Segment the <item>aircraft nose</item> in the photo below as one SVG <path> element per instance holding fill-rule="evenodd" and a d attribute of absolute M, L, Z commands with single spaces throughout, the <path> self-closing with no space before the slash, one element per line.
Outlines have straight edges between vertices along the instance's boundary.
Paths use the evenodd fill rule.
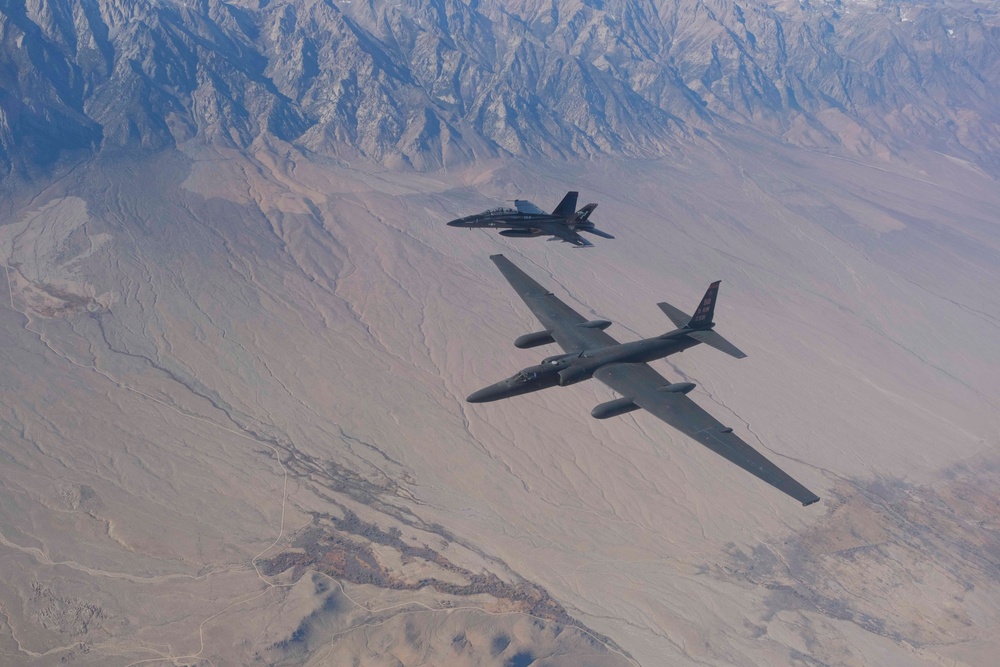
<path fill-rule="evenodd" d="M 491 388 L 488 387 L 475 392 L 467 397 L 467 402 L 472 403 L 480 403 L 485 402 L 489 399 L 491 392 Z"/>
<path fill-rule="evenodd" d="M 447 222 L 447 226 L 456 227 L 461 227 L 463 223 L 463 219 L 457 219 Z"/>
<path fill-rule="evenodd" d="M 484 388 L 468 396 L 466 400 L 470 403 L 477 403 L 490 402 L 505 398 L 510 395 L 510 387 L 508 381 L 502 381 Z"/>

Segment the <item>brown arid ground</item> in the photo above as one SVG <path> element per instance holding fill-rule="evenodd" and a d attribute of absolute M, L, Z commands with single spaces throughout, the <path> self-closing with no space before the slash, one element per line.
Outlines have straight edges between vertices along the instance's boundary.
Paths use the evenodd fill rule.
<path fill-rule="evenodd" d="M 247 156 L 194 147 L 145 160 L 88 163 L 9 208 L 0 241 L 0 663 L 22 665 L 827 665 L 989 665 L 1000 652 L 1000 524 L 996 521 L 1000 491 L 1000 188 L 971 165 L 933 153 L 868 163 L 768 145 L 646 162 L 503 163 L 418 175 L 316 161 L 274 140 Z M 641 412 L 598 423 L 587 413 L 613 393 L 595 382 L 486 405 L 468 405 L 464 396 L 555 351 L 514 349 L 512 339 L 539 327 L 487 258 L 501 251 L 585 315 L 614 320 L 609 333 L 625 341 L 671 328 L 653 304 L 665 300 L 689 310 L 710 280 L 723 279 L 717 327 L 750 355 L 740 362 L 702 347 L 654 364 L 667 377 L 699 384 L 692 397 L 824 499 L 805 509 Z M 617 238 L 588 249 L 446 228 L 445 221 L 519 196 L 550 207 L 570 188 L 600 205 L 593 219 Z"/>

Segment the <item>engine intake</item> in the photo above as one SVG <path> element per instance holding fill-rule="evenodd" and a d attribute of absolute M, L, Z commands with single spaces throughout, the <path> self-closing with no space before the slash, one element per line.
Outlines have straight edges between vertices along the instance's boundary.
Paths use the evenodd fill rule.
<path fill-rule="evenodd" d="M 594 368 L 584 365 L 577 365 L 561 370 L 558 374 L 559 380 L 558 382 L 560 386 L 567 386 L 589 379 L 593 376 Z"/>

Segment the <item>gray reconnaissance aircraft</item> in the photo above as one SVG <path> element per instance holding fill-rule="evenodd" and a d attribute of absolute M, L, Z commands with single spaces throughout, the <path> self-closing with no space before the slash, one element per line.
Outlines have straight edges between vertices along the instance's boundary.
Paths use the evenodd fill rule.
<path fill-rule="evenodd" d="M 466 399 L 472 403 L 489 402 L 557 386 L 567 386 L 595 377 L 623 396 L 597 406 L 590 413 L 597 419 L 605 419 L 643 408 L 721 456 L 807 506 L 818 501 L 819 497 L 788 475 L 701 408 L 685 394 L 696 388 L 692 382 L 671 383 L 647 364 L 703 343 L 737 358 L 747 356 L 714 330 L 714 310 L 720 281 L 712 282 L 692 317 L 667 303 L 656 304 L 677 328 L 660 336 L 622 344 L 603 331 L 612 324 L 605 320 L 588 321 L 517 267 L 502 255 L 494 255 L 490 258 L 544 327 L 543 331 L 524 335 L 515 340 L 514 346 L 524 349 L 557 342 L 566 353 L 549 357 L 509 378 L 474 393 Z"/>
<path fill-rule="evenodd" d="M 569 191 L 552 213 L 547 213 L 531 202 L 524 200 L 514 200 L 515 208 L 498 208 L 447 222 L 448 226 L 464 228 L 503 228 L 499 235 L 515 238 L 527 238 L 547 235 L 571 244 L 577 247 L 590 247 L 594 246 L 577 232 L 585 232 L 612 240 L 613 236 L 596 228 L 589 218 L 590 214 L 596 209 L 597 204 L 591 203 L 576 211 L 578 192 Z"/>

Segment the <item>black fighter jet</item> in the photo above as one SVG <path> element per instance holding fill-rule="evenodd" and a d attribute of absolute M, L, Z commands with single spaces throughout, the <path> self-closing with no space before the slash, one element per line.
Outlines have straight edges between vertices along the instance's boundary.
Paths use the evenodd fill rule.
<path fill-rule="evenodd" d="M 589 221 L 589 216 L 596 208 L 598 204 L 591 203 L 576 211 L 578 192 L 572 191 L 567 193 L 558 206 L 550 213 L 546 213 L 534 204 L 525 200 L 514 200 L 514 208 L 499 208 L 447 222 L 448 226 L 464 228 L 502 228 L 501 235 L 506 237 L 523 238 L 551 235 L 551 240 L 558 239 L 572 244 L 577 247 L 593 247 L 592 243 L 582 237 L 578 232 L 582 231 L 612 240 L 612 235 L 595 228 L 594 223 Z"/>
<path fill-rule="evenodd" d="M 612 324 L 605 320 L 588 321 L 500 254 L 490 257 L 546 329 L 519 337 L 513 344 L 519 348 L 529 348 L 557 342 L 566 353 L 549 357 L 509 378 L 474 393 L 466 399 L 472 403 L 493 401 L 556 386 L 566 386 L 595 377 L 623 396 L 597 406 L 590 413 L 599 420 L 624 414 L 642 408 L 757 477 L 806 505 L 817 502 L 819 498 L 776 466 L 686 396 L 696 386 L 690 382 L 671 383 L 646 363 L 703 343 L 737 358 L 747 356 L 714 330 L 714 309 L 720 281 L 712 282 L 692 317 L 667 303 L 656 304 L 677 328 L 660 336 L 621 344 L 603 331 Z"/>

